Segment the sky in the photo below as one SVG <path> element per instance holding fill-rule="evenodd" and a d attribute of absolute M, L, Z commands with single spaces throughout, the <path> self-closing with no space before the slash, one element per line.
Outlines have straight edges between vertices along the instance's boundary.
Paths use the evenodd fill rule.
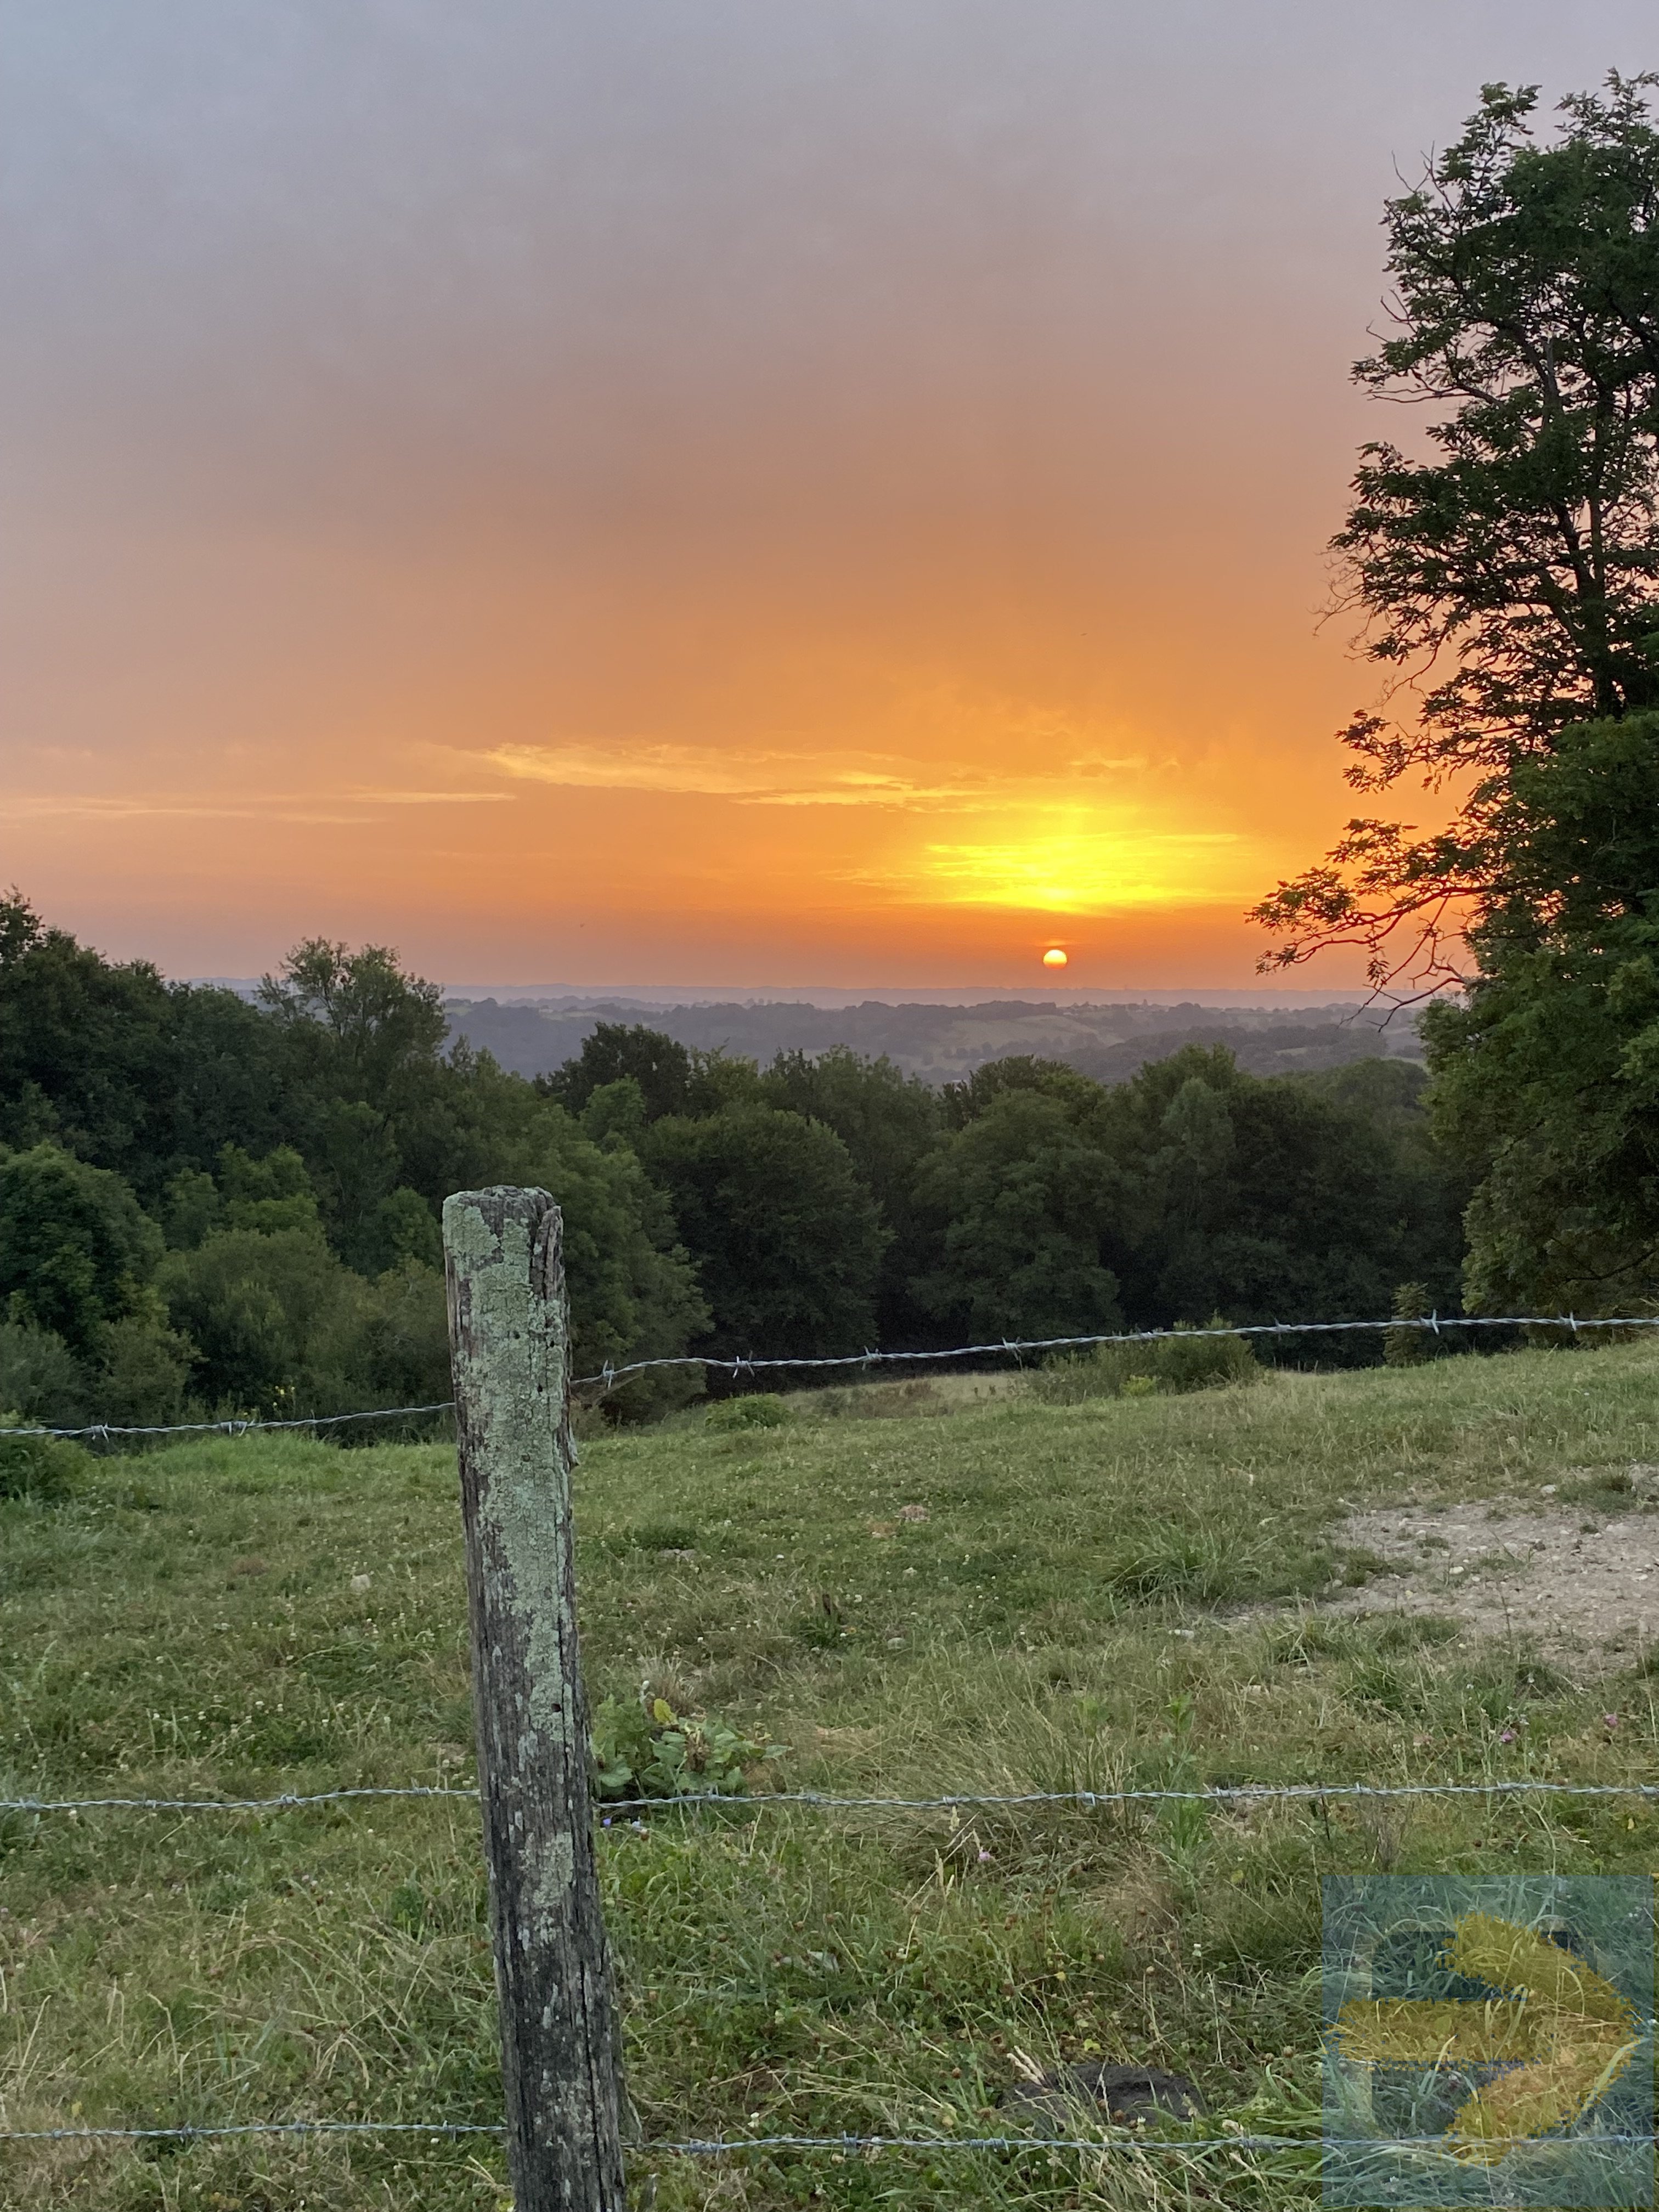
<path fill-rule="evenodd" d="M 177 974 L 257 975 L 307 935 L 391 944 L 424 974 L 529 984 L 1042 984 L 1043 950 L 1065 948 L 1071 987 L 1247 986 L 1265 942 L 1243 908 L 1321 855 L 1352 809 L 1334 732 L 1376 689 L 1328 605 L 1328 556 L 1358 442 L 1401 428 L 1346 380 L 1381 312 L 1382 200 L 1455 133 L 1487 80 L 1541 82 L 1547 98 L 1659 61 L 1659 30 L 1647 0 L 0 0 L 0 877 L 85 939 Z M 1351 986 L 1358 963 L 1328 954 L 1296 983 Z"/>

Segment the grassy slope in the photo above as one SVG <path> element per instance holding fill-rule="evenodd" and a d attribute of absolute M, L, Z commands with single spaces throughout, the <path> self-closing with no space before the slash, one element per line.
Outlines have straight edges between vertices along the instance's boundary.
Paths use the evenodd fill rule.
<path fill-rule="evenodd" d="M 1404 1371 L 1280 1378 L 1254 1390 L 1052 1407 L 965 1401 L 947 1418 L 799 1419 L 776 1431 L 715 1433 L 696 1422 L 586 1445 L 579 1476 L 584 1633 L 593 1691 L 634 1690 L 647 1673 L 792 1748 L 781 1780 L 902 1794 L 1206 1778 L 1650 1774 L 1655 1729 L 1646 1678 L 1573 1688 L 1534 1671 L 1523 1654 L 1299 1624 L 1295 1602 L 1341 1570 L 1325 1547 L 1339 1501 L 1530 1491 L 1565 1471 L 1659 1459 L 1659 1362 L 1644 1348 L 1465 1359 Z M 1317 1875 L 1382 1867 L 1645 1871 L 1652 1823 L 1631 1801 L 1249 1816 L 667 1814 L 610 1831 L 605 1863 L 630 2032 L 631 2082 L 647 2132 L 982 2130 L 1012 2051 L 1137 2057 L 1192 2072 L 1214 2108 L 1250 2125 L 1304 2124 L 1317 2097 Z M 446 1451 L 215 1439 L 94 1468 L 70 1503 L 0 1506 L 0 1773 L 11 1793 L 249 1793 L 470 1774 L 459 1520 Z M 469 1803 L 374 1804 L 262 1819 L 104 1814 L 0 1828 L 0 2110 L 8 2126 L 217 2120 L 300 2114 L 493 2119 L 499 2110 L 475 1811 Z M 490 2144 L 280 2142 L 0 2152 L 0 2204 L 288 2209 L 505 2204 Z M 1032 2157 L 756 2158 L 723 2168 L 636 2158 L 658 2204 L 1313 2204 L 1317 2179 L 1304 2153 L 1263 2167 Z M 1240 1600 L 1284 1599 L 1289 1615 L 1217 1618 Z M 1631 1503 L 1584 1475 L 1599 1514 Z"/>

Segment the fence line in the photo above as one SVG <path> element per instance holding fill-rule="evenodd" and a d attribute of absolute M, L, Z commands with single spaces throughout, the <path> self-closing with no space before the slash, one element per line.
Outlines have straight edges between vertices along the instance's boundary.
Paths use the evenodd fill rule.
<path fill-rule="evenodd" d="M 1659 1326 L 1659 1316 L 1586 1318 L 1573 1316 L 1438 1316 L 1292 1323 L 1278 1322 L 1073 1334 L 1040 1340 L 1000 1340 L 941 1350 L 866 1352 L 829 1357 L 754 1358 L 746 1355 L 726 1359 L 697 1356 L 653 1358 L 613 1367 L 609 1364 L 597 1375 L 573 1378 L 574 1384 L 605 1386 L 650 1369 L 695 1367 L 738 1376 L 772 1369 L 814 1370 L 861 1368 L 883 1363 L 915 1363 L 1177 1340 L 1328 1334 L 1419 1328 L 1432 1334 L 1455 1328 L 1565 1328 L 1576 1334 L 1582 1329 Z"/>
<path fill-rule="evenodd" d="M 274 1419 L 250 1416 L 165 1425 L 128 1425 L 97 1423 L 78 1427 L 17 1426 L 0 1430 L 0 1437 L 42 1437 L 71 1439 L 84 1437 L 106 1441 L 112 1438 L 207 1433 L 239 1436 L 253 1431 L 275 1431 L 317 1429 L 356 1421 L 428 1415 L 453 1410 L 453 1400 L 421 1405 L 372 1409 L 311 1417 Z"/>
<path fill-rule="evenodd" d="M 1074 1334 L 1037 1340 L 1000 1340 L 943 1349 L 866 1352 L 836 1356 L 672 1356 L 606 1366 L 595 1373 L 572 1378 L 572 1387 L 610 1389 L 630 1376 L 652 1370 L 695 1368 L 737 1378 L 765 1371 L 863 1370 L 881 1364 L 904 1364 L 1165 1341 L 1212 1338 L 1328 1334 L 1417 1328 L 1436 1335 L 1452 1329 L 1551 1328 L 1571 1331 L 1659 1328 L 1659 1316 L 1431 1316 L 1373 1320 L 1266 1323 Z M 433 1403 L 279 1419 L 249 1416 L 167 1425 L 92 1424 L 79 1427 L 8 1427 L 3 1436 L 98 1439 L 206 1433 L 232 1434 L 315 1429 L 357 1421 L 423 1416 L 455 1410 L 453 1399 Z"/>
<path fill-rule="evenodd" d="M 782 2150 L 967 2152 L 1162 2152 L 1189 2156 L 1244 2151 L 1445 2149 L 1444 2136 L 1411 2137 L 1290 2136 L 1240 2134 L 1188 2138 L 1124 2134 L 1084 2138 L 1041 2135 L 956 2136 L 843 2135 L 786 2135 L 644 2141 L 631 2147 L 640 2154 L 710 2156 Z M 0 2142 L 170 2141 L 282 2135 L 361 2136 L 418 2134 L 431 2137 L 504 2136 L 501 2124 L 452 2122 L 280 2120 L 244 2124 L 144 2128 L 90 2127 L 43 2130 L 0 2130 Z M 1639 2133 L 1608 2133 L 1548 2139 L 1565 2144 L 1650 2147 L 1659 2143 L 1659 2136 Z M 1488 2147 L 1537 2144 L 1536 2135 L 1481 2138 Z"/>
<path fill-rule="evenodd" d="M 1453 2158 L 1444 2135 L 696 2135 L 674 2143 L 632 2143 L 646 2157 L 718 2159 L 751 2150 L 1111 2150 L 1174 2152 L 1188 2159 L 1236 2150 L 1437 2150 Z M 0 2128 L 0 2143 L 173 2143 L 237 2135 L 493 2135 L 499 2142 L 507 2128 L 485 2119 L 255 2119 L 218 2128 Z M 1626 2148 L 1653 2148 L 1659 2135 L 1570 2135 L 1550 2137 L 1556 2143 L 1617 2143 Z M 1481 2141 L 1491 2148 L 1540 2142 L 1536 2135 L 1486 2135 Z"/>
<path fill-rule="evenodd" d="M 1241 1784 L 1176 1789 L 1157 1787 L 1007 1794 L 956 1794 L 922 1797 L 841 1795 L 809 1791 L 760 1793 L 684 1792 L 670 1796 L 597 1801 L 595 1809 L 607 1822 L 615 1815 L 714 1806 L 749 1813 L 788 1806 L 824 1810 L 971 1810 L 1071 1805 L 1093 1810 L 1143 1803 L 1255 1803 L 1275 1801 L 1311 1802 L 1481 1796 L 1659 1797 L 1659 1783 L 1628 1782 L 1587 1784 L 1517 1777 L 1477 1781 L 1383 1784 L 1364 1783 Z M 479 1791 L 473 1786 L 411 1785 L 397 1787 L 361 1787 L 247 1799 L 107 1797 L 81 1799 L 0 1799 L 0 1814 L 74 1814 L 105 1810 L 259 1814 L 362 1799 L 453 1799 L 477 1802 Z"/>

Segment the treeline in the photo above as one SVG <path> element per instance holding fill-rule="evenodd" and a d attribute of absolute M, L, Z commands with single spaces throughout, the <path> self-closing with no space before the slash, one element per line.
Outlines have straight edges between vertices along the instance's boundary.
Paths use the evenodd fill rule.
<path fill-rule="evenodd" d="M 941 1092 L 853 1051 L 781 1054 L 769 1065 L 684 1047 L 642 1026 L 603 1025 L 557 1073 L 527 1082 L 463 1045 L 447 1051 L 439 988 L 404 972 L 389 951 L 307 942 L 249 1003 L 226 990 L 167 983 L 147 963 L 111 963 L 10 896 L 0 917 L 0 1408 L 33 1419 L 165 1422 L 193 1409 L 273 1415 L 422 1401 L 448 1395 L 438 1215 L 448 1191 L 499 1181 L 548 1187 L 563 1207 L 578 1368 L 679 1352 L 811 1354 L 1206 1320 L 1375 1317 L 1409 1281 L 1448 1310 L 1456 1298 L 1464 1188 L 1431 1139 L 1418 1070 L 1377 1060 L 1306 1077 L 1255 1079 L 1222 1049 L 1185 1048 L 1109 1089 L 1053 1061 L 1006 1058 Z M 696 1387 L 674 1370 L 631 1382 L 612 1401 L 619 1415 L 647 1417 Z"/>

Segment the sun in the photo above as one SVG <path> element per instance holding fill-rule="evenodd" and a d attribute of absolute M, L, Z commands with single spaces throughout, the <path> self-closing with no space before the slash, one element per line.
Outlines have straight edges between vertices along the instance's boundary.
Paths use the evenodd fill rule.
<path fill-rule="evenodd" d="M 1065 968 L 1068 963 L 1068 956 L 1065 950 L 1056 946 L 1046 950 L 1042 956 L 1042 963 L 1045 967 L 1056 969 Z"/>

